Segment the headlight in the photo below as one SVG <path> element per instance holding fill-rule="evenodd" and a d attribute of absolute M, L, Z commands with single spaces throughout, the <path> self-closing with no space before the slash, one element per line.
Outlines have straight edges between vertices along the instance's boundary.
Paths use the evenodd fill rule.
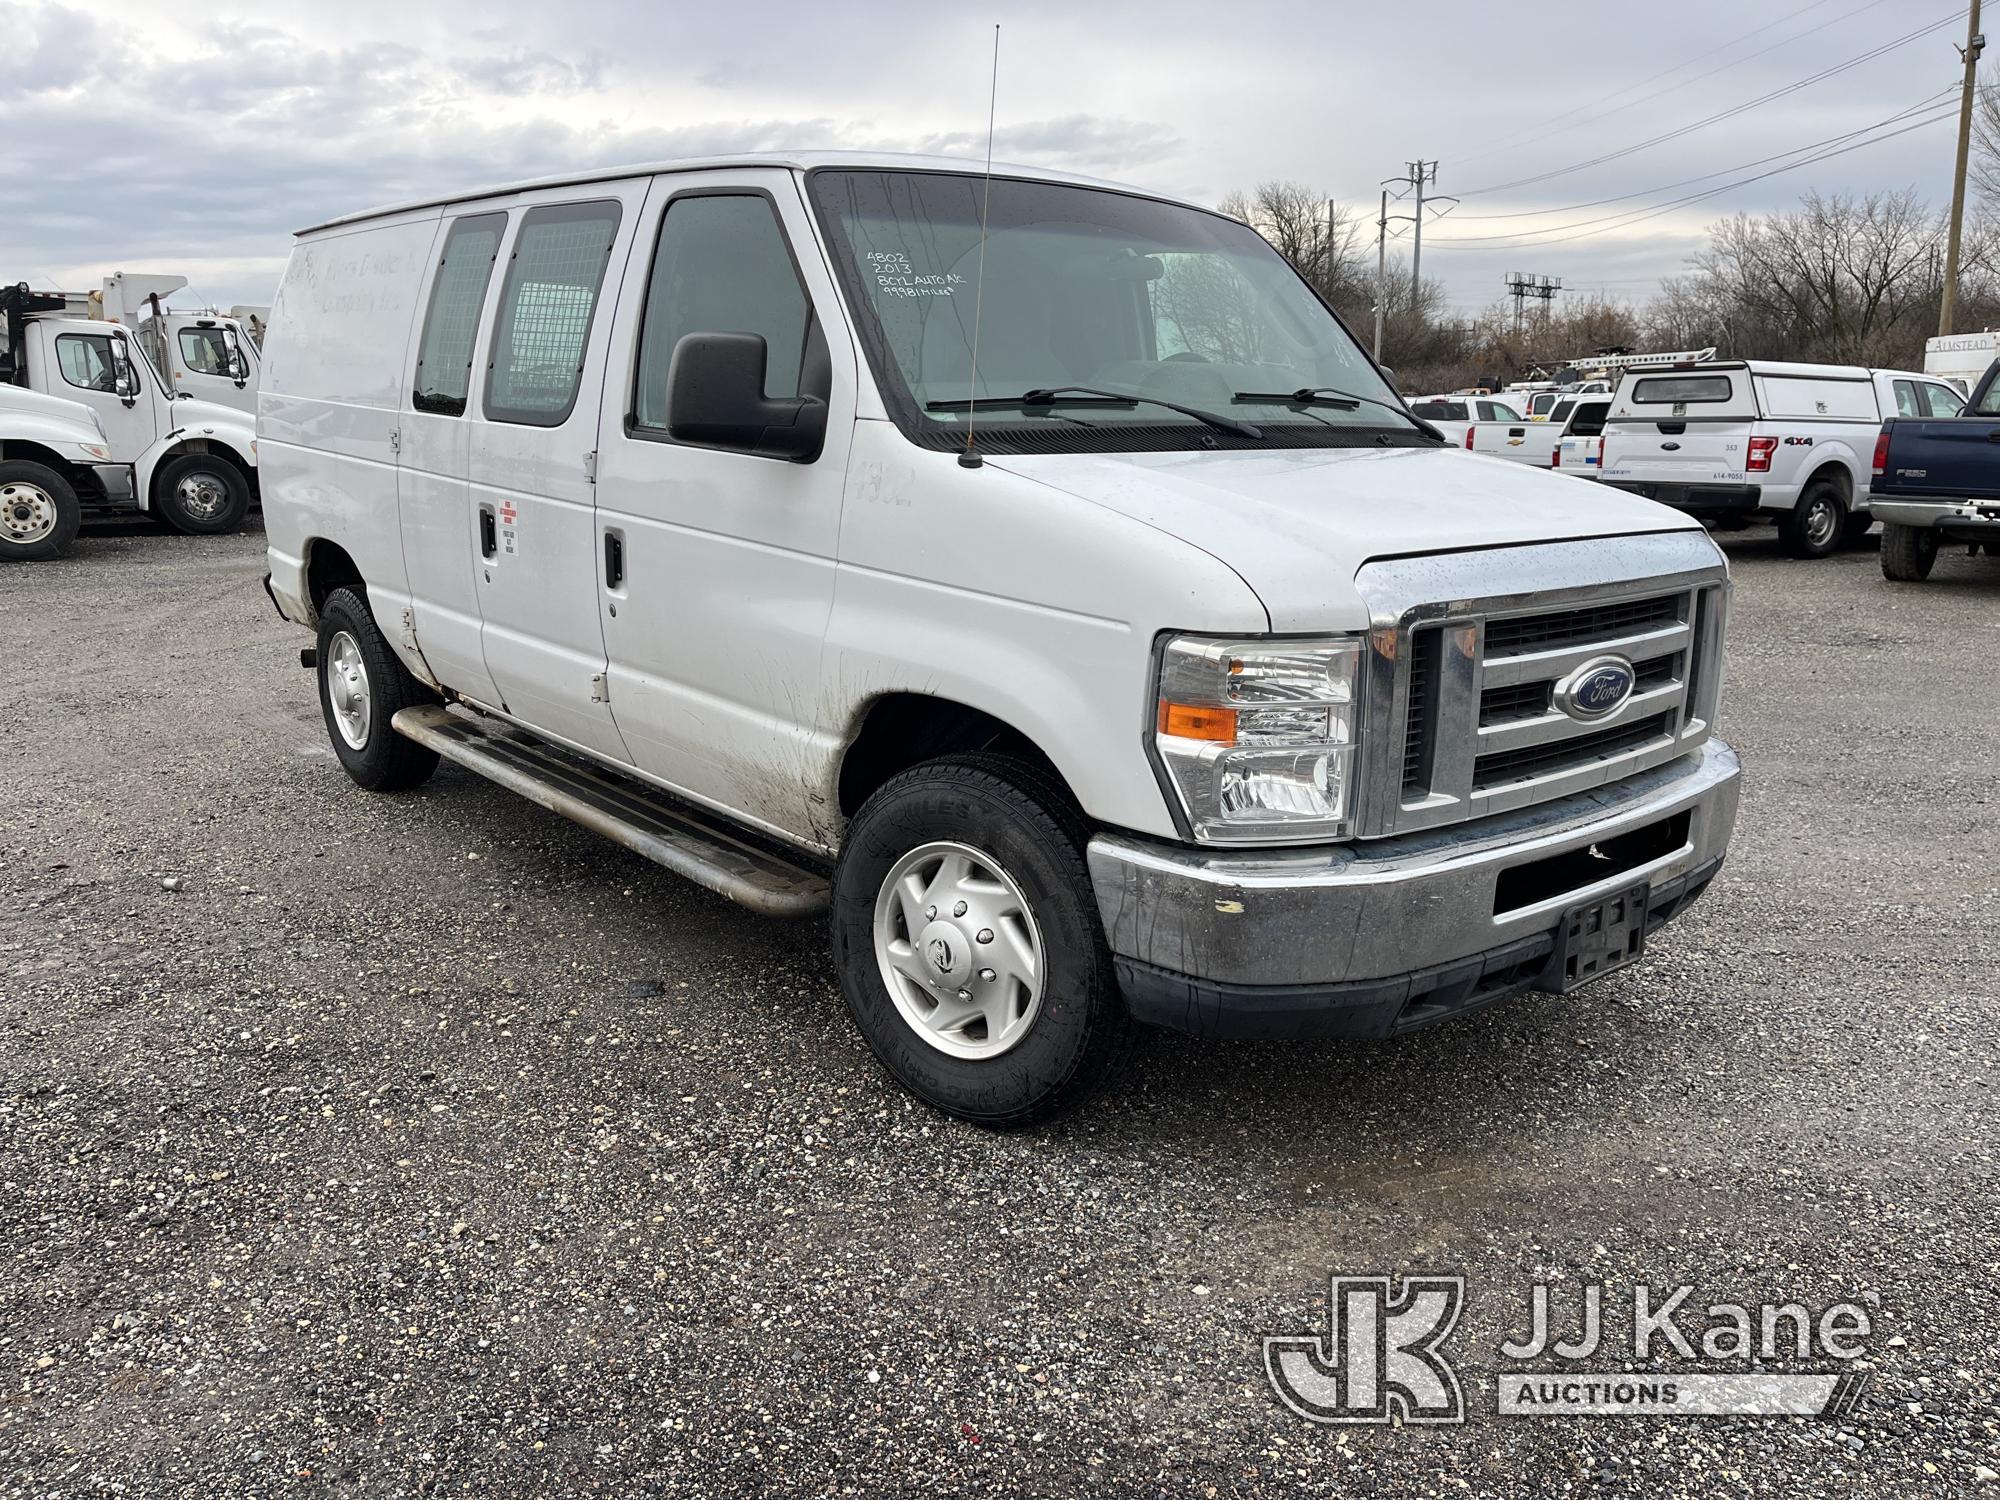
<path fill-rule="evenodd" d="M 1253 639 L 1178 637 L 1166 642 L 1160 666 L 1154 743 L 1197 839 L 1212 843 L 1270 843 L 1345 838 L 1350 832 L 1361 638 Z"/>

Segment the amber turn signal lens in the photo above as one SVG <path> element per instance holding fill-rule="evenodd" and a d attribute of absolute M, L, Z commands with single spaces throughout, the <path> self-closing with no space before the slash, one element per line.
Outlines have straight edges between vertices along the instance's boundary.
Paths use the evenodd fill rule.
<path fill-rule="evenodd" d="M 1159 706 L 1158 725 L 1160 734 L 1181 738 L 1221 742 L 1234 742 L 1237 732 L 1237 712 L 1227 708 L 1188 705 L 1162 701 Z"/>

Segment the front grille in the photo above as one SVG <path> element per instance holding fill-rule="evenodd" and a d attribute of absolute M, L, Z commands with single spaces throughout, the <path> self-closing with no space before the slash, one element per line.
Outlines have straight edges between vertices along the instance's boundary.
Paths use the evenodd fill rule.
<path fill-rule="evenodd" d="M 1661 538 L 1636 558 L 1621 548 L 1610 562 L 1638 574 L 1651 557 L 1666 561 L 1651 576 L 1678 576 L 1668 588 L 1642 575 L 1622 583 L 1595 585 L 1564 580 L 1538 608 L 1532 592 L 1465 589 L 1453 594 L 1454 573 L 1436 562 L 1371 565 L 1360 578 L 1395 600 L 1397 648 L 1378 649 L 1371 689 L 1377 722 L 1389 725 L 1388 745 L 1370 762 L 1360 829 L 1369 835 L 1403 832 L 1478 817 L 1558 798 L 1650 768 L 1695 747 L 1709 732 L 1723 615 L 1724 579 L 1698 540 Z M 1608 721 L 1577 718 L 1557 705 L 1556 687 L 1599 656 L 1621 658 L 1634 668 L 1633 696 Z M 1560 574 L 1568 547 L 1580 558 L 1592 542 L 1545 549 Z M 1568 570 L 1587 574 L 1608 554 L 1591 551 L 1588 566 Z M 1475 558 L 1461 565 L 1468 575 L 1482 576 Z M 1530 585 L 1544 574 L 1523 571 Z"/>
<path fill-rule="evenodd" d="M 1486 653 L 1488 657 L 1516 655 L 1613 640 L 1677 623 L 1682 596 L 1672 595 L 1652 599 L 1615 603 L 1552 613 L 1491 621 L 1486 629 Z"/>
<path fill-rule="evenodd" d="M 1482 693 L 1479 720 L 1481 726 L 1505 723 L 1540 716 L 1549 710 L 1551 698 L 1550 685 L 1544 682 L 1531 682 L 1508 687 L 1490 689 Z"/>
<path fill-rule="evenodd" d="M 1665 712 L 1634 723 L 1532 747 L 1480 756 L 1474 764 L 1473 790 L 1487 791 L 1506 785 L 1534 780 L 1550 773 L 1615 758 L 1673 733 L 1675 714 Z"/>
<path fill-rule="evenodd" d="M 1435 629 L 1416 632 L 1413 637 L 1410 664 L 1407 714 L 1404 740 L 1402 781 L 1405 793 L 1420 792 L 1428 770 L 1426 752 L 1432 730 L 1431 695 L 1438 667 L 1438 656 L 1442 644 L 1441 633 Z"/>

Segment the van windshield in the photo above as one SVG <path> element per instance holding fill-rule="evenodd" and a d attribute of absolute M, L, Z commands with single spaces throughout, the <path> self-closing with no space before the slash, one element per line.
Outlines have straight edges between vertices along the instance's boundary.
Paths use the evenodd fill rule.
<path fill-rule="evenodd" d="M 1401 414 L 1401 401 L 1334 316 L 1285 260 L 1248 226 L 1219 215 L 1111 191 L 997 177 L 991 182 L 981 276 L 980 222 L 986 185 L 978 175 L 821 169 L 811 175 L 811 190 L 886 402 L 904 432 L 927 447 L 963 445 L 969 415 L 990 451 L 1107 451 L 1209 447 L 1436 445 Z M 1231 434 L 1152 402 L 1166 401 L 1256 425 L 1259 436 Z M 1011 398 L 1071 387 L 1147 398 L 1125 406 L 1097 397 L 1041 399 L 1017 408 Z"/>

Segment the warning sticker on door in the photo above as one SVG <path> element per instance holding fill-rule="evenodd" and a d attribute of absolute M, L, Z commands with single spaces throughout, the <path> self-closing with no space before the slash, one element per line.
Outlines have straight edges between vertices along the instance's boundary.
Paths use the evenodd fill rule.
<path fill-rule="evenodd" d="M 511 500 L 503 500 L 498 509 L 500 551 L 503 556 L 518 555 L 517 508 Z"/>

